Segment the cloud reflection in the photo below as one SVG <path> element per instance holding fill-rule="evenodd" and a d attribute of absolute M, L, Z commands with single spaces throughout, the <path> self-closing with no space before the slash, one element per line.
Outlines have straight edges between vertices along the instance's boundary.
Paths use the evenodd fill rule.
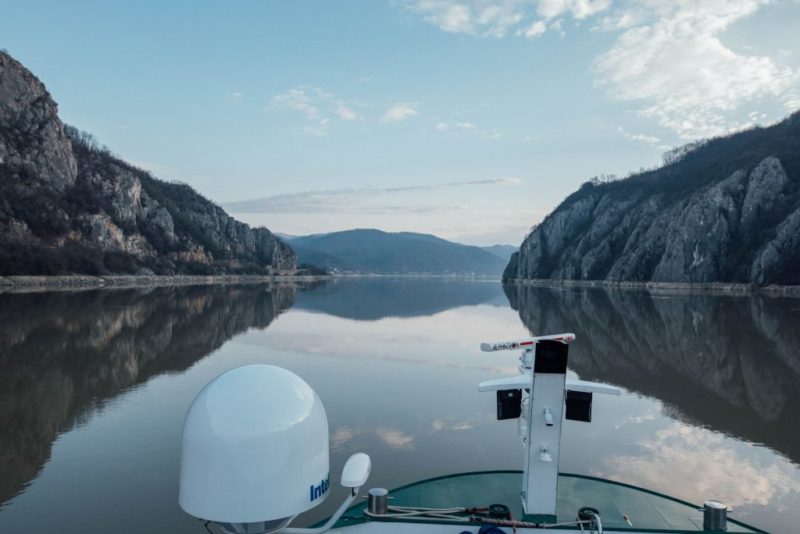
<path fill-rule="evenodd" d="M 414 450 L 414 437 L 399 430 L 386 427 L 382 427 L 375 431 L 378 437 L 388 446 L 395 449 L 406 450 Z"/>
<path fill-rule="evenodd" d="M 676 422 L 657 432 L 652 438 L 641 441 L 637 454 L 612 456 L 604 462 L 605 466 L 596 472 L 598 476 L 620 480 L 645 487 L 652 488 L 696 502 L 711 498 L 721 500 L 733 507 L 752 504 L 766 506 L 792 493 L 800 492 L 797 468 L 779 456 L 764 460 L 757 452 L 758 446 L 746 445 L 744 450 L 730 446 L 730 439 L 712 431 Z"/>

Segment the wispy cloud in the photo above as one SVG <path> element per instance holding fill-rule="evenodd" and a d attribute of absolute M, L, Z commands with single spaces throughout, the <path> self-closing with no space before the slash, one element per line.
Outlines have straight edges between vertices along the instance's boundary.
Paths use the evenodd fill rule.
<path fill-rule="evenodd" d="M 752 15 L 770 0 L 693 0 L 654 2 L 650 0 L 630 0 L 613 3 L 609 0 L 407 0 L 402 6 L 444 31 L 482 37 L 500 37 L 511 35 L 532 39 L 551 31 L 565 36 L 564 21 L 571 17 L 574 21 L 594 20 L 593 30 L 619 34 L 610 48 L 595 58 L 591 66 L 596 82 L 613 99 L 630 102 L 637 107 L 631 110 L 686 139 L 712 136 L 754 125 L 757 115 L 749 114 L 747 107 L 759 105 L 765 98 L 781 104 L 788 112 L 800 107 L 800 72 L 786 65 L 787 56 L 779 50 L 773 57 L 735 50 L 721 41 L 724 32 L 735 23 Z"/>
<path fill-rule="evenodd" d="M 290 110 L 302 114 L 305 118 L 304 131 L 309 134 L 319 136 L 327 135 L 327 130 L 330 124 L 330 118 L 323 114 L 320 108 L 321 103 L 330 101 L 334 96 L 318 88 L 302 86 L 274 95 L 270 99 L 266 111 L 281 110 Z"/>
<path fill-rule="evenodd" d="M 409 0 L 404 4 L 407 10 L 420 16 L 427 22 L 434 25 L 447 32 L 466 34 L 475 36 L 500 38 L 510 34 L 531 38 L 543 34 L 548 27 L 546 21 L 555 21 L 551 28 L 562 32 L 560 25 L 554 19 L 569 15 L 579 21 L 608 9 L 612 0 L 505 0 L 501 1 L 481 0 Z"/>
<path fill-rule="evenodd" d="M 490 2 L 480 0 L 472 1 L 442 0 L 415 0 L 406 3 L 407 9 L 422 16 L 424 20 L 437 26 L 444 31 L 489 37 L 502 37 L 522 20 L 525 12 L 524 5 L 529 2 L 520 1 Z"/>
<path fill-rule="evenodd" d="M 302 85 L 285 91 L 271 97 L 265 111 L 286 110 L 296 112 L 302 115 L 305 119 L 303 131 L 310 135 L 325 136 L 329 134 L 329 129 L 332 124 L 332 118 L 337 118 L 343 121 L 352 121 L 364 119 L 362 115 L 347 104 L 344 100 L 338 99 L 332 94 L 320 88 Z"/>
<path fill-rule="evenodd" d="M 654 148 L 661 150 L 667 150 L 671 146 L 663 144 L 660 138 L 651 135 L 631 133 L 624 129 L 623 127 L 619 126 L 618 129 L 622 136 L 631 141 L 644 143 Z"/>
<path fill-rule="evenodd" d="M 401 122 L 419 115 L 417 108 L 419 106 L 415 103 L 404 103 L 395 103 L 387 109 L 381 118 L 382 121 L 387 122 Z"/>
<path fill-rule="evenodd" d="M 618 11 L 615 16 L 602 22 L 600 29 L 624 29 L 612 48 L 597 58 L 593 65 L 599 84 L 615 99 L 634 102 L 642 106 L 637 112 L 642 116 L 652 119 L 686 139 L 712 136 L 752 125 L 752 121 L 733 118 L 736 111 L 765 97 L 773 97 L 788 107 L 792 104 L 792 92 L 800 82 L 798 73 L 768 57 L 738 53 L 721 42 L 721 34 L 735 22 L 753 14 L 765 2 L 758 0 L 734 0 L 723 3 L 719 0 L 696 0 L 691 2 L 667 2 L 646 7 L 637 5 Z"/>
<path fill-rule="evenodd" d="M 238 91 L 234 91 L 225 96 L 226 101 L 236 103 L 241 101 L 244 97 L 243 93 L 242 93 Z"/>
<path fill-rule="evenodd" d="M 420 204 L 418 197 L 414 202 L 393 201 L 390 195 L 402 193 L 412 193 L 464 187 L 508 185 L 518 184 L 522 181 L 514 176 L 501 178 L 443 183 L 436 184 L 379 188 L 355 188 L 309 191 L 276 195 L 262 198 L 225 203 L 223 207 L 234 213 L 400 213 L 424 213 L 441 210 L 441 206 Z"/>
<path fill-rule="evenodd" d="M 359 113 L 341 103 L 336 106 L 335 112 L 338 117 L 343 120 L 348 121 L 362 120 L 363 116 Z"/>
<path fill-rule="evenodd" d="M 485 129 L 472 122 L 463 121 L 453 123 L 437 122 L 434 126 L 434 130 L 442 132 L 448 132 L 461 133 L 473 136 L 480 139 L 496 139 L 501 137 L 501 135 L 496 129 Z"/>
<path fill-rule="evenodd" d="M 539 0 L 537 7 L 537 14 L 547 19 L 551 19 L 557 17 L 569 14 L 578 20 L 584 19 L 607 9 L 611 6 L 611 0 Z"/>
<path fill-rule="evenodd" d="M 545 22 L 541 20 L 537 20 L 524 30 L 519 30 L 519 34 L 529 39 L 537 37 L 545 33 L 547 28 Z"/>
<path fill-rule="evenodd" d="M 477 124 L 470 122 L 458 122 L 454 125 L 462 131 L 479 138 L 484 139 L 496 139 L 502 136 L 497 130 L 481 128 Z"/>

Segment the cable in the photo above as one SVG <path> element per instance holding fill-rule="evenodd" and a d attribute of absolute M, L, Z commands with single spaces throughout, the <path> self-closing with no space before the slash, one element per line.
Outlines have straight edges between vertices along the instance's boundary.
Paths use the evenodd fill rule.
<path fill-rule="evenodd" d="M 470 519 L 475 522 L 486 524 L 516 528 L 551 528 L 567 526 L 579 526 L 582 528 L 584 524 L 590 527 L 594 520 L 579 520 L 556 523 L 537 523 L 521 521 L 488 518 L 477 516 L 472 516 Z"/>
<path fill-rule="evenodd" d="M 453 521 L 460 522 L 469 522 L 472 514 L 489 511 L 487 507 L 473 507 L 469 508 L 465 507 L 439 508 L 413 507 L 399 506 L 387 506 L 387 513 L 375 514 L 366 509 L 362 512 L 369 517 L 376 518 L 387 518 L 417 520 Z"/>

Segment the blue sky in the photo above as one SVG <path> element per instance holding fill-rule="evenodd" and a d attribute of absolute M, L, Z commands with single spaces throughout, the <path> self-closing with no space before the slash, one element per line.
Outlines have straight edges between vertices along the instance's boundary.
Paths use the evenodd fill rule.
<path fill-rule="evenodd" d="M 92 133 L 123 158 L 169 180 L 185 181 L 247 222 L 294 235 L 362 227 L 428 232 L 473 244 L 519 243 L 528 230 L 584 181 L 599 174 L 623 174 L 659 164 L 663 151 L 695 139 L 780 119 L 800 106 L 800 4 L 795 0 L 768 2 L 756 0 L 629 0 L 447 0 L 242 2 L 160 1 L 1 2 L 0 44 L 44 81 L 58 103 L 63 120 Z"/>

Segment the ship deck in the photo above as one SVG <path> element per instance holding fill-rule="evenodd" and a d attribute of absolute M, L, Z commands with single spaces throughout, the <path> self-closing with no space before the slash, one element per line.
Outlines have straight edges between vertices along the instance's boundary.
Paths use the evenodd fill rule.
<path fill-rule="evenodd" d="M 646 532 L 703 532 L 703 516 L 698 506 L 672 497 L 623 483 L 582 475 L 561 473 L 559 477 L 556 523 L 574 522 L 580 508 L 588 506 L 599 510 L 605 531 Z M 519 495 L 522 473 L 518 471 L 492 471 L 460 474 L 429 479 L 391 490 L 389 506 L 442 508 L 461 507 L 486 507 L 491 504 L 505 504 L 517 520 L 524 517 Z M 386 518 L 375 519 L 367 517 L 363 512 L 367 505 L 365 498 L 364 502 L 350 508 L 337 523 L 335 528 L 351 529 L 344 527 L 381 523 L 384 528 L 374 530 L 383 532 L 406 530 L 397 528 L 408 520 Z M 729 518 L 727 532 L 764 532 Z M 444 520 L 435 524 L 457 524 L 474 529 L 478 524 Z M 575 531 L 577 527 L 573 526 L 547 528 Z M 353 531 L 369 532 L 374 529 L 355 527 Z M 522 533 L 528 529 L 516 529 Z"/>

